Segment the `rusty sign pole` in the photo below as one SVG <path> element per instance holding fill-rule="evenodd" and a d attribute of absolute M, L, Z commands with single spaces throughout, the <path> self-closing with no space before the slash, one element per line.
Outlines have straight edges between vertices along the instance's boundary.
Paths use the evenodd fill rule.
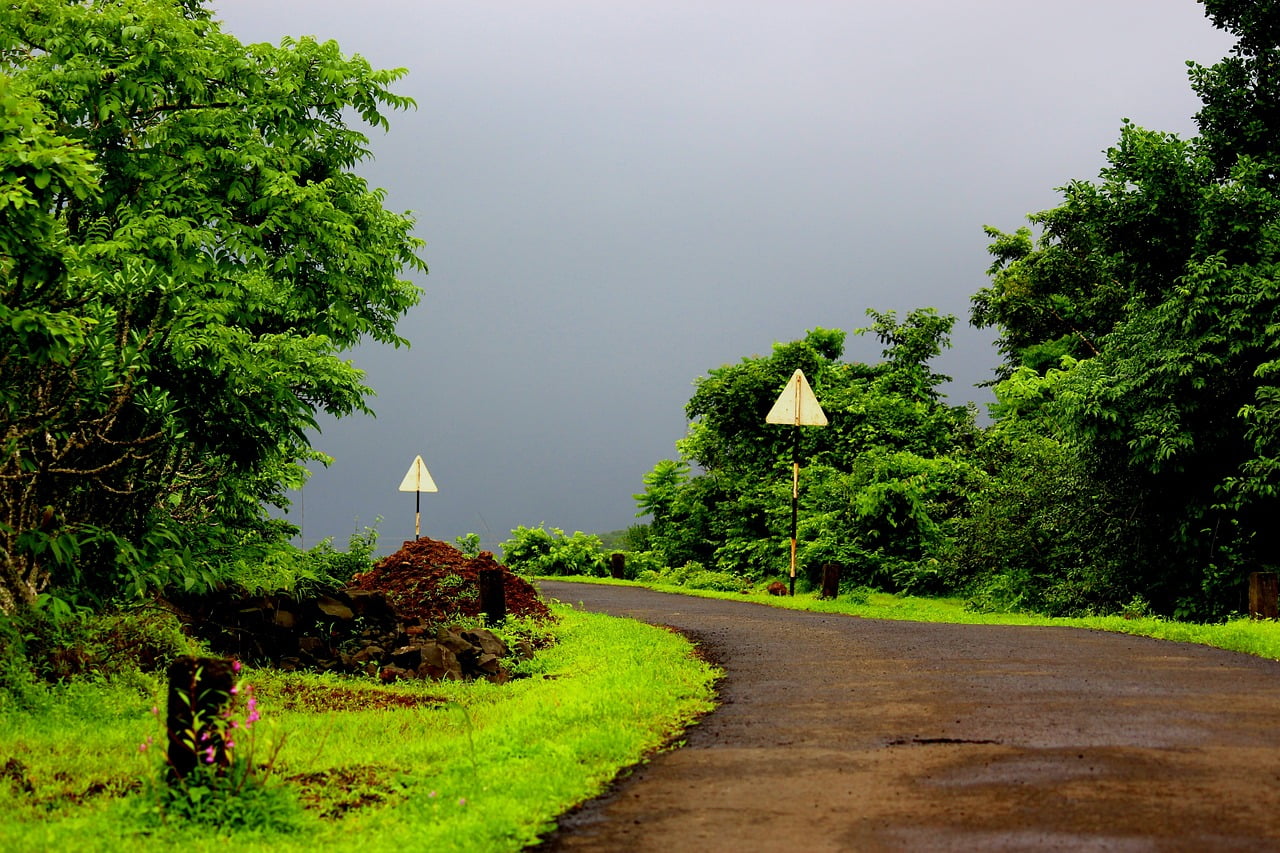
<path fill-rule="evenodd" d="M 419 454 L 414 460 L 399 487 L 399 491 L 415 491 L 415 541 L 419 539 L 421 534 L 420 517 L 420 496 L 422 492 L 437 492 L 438 489 L 424 463 L 422 458 Z"/>
<path fill-rule="evenodd" d="M 798 490 L 800 459 L 800 426 L 826 426 L 828 421 L 802 371 L 797 369 L 767 415 L 766 423 L 789 425 L 793 427 L 792 439 L 793 443 L 792 500 L 790 554 L 790 576 L 789 593 L 794 597 L 797 566 Z"/>

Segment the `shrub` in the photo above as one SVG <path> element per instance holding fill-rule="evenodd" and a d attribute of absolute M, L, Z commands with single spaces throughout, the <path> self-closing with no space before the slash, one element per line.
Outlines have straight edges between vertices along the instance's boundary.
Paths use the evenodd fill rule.
<path fill-rule="evenodd" d="M 229 562 L 226 582 L 253 592 L 293 592 L 303 595 L 345 587 L 356 574 L 372 569 L 378 538 L 376 527 L 366 527 L 350 535 L 346 552 L 337 550 L 329 537 L 305 551 L 285 542 L 263 544 L 244 549 Z"/>
<path fill-rule="evenodd" d="M 626 561 L 625 578 L 639 580 L 641 575 L 651 573 L 655 575 L 663 569 L 664 564 L 659 554 L 655 552 L 646 550 L 625 552 Z"/>
<path fill-rule="evenodd" d="M 636 579 L 642 583 L 678 586 L 696 589 L 730 592 L 743 592 L 749 587 L 749 581 L 738 575 L 728 572 L 708 570 L 700 562 L 688 561 L 683 566 L 662 568 L 645 568 L 637 574 Z"/>
<path fill-rule="evenodd" d="M 750 585 L 745 579 L 733 573 L 705 570 L 695 572 L 688 576 L 684 583 L 687 588 L 727 592 L 742 592 Z"/>
<path fill-rule="evenodd" d="M 512 538 L 501 544 L 504 564 L 519 574 L 534 576 L 575 575 L 604 576 L 607 572 L 601 540 L 596 535 L 577 532 L 568 537 L 559 527 L 548 531 L 541 525 L 535 528 L 519 526 L 512 531 Z"/>
<path fill-rule="evenodd" d="M 0 618 L 0 706 L 11 704 L 26 707 L 36 700 L 41 685 L 55 683 L 81 676 L 130 677 L 139 672 L 161 672 L 178 656 L 200 653 L 199 645 L 183 633 L 178 619 L 171 612 L 153 606 L 116 610 L 98 614 L 85 609 L 57 612 L 39 608 Z"/>

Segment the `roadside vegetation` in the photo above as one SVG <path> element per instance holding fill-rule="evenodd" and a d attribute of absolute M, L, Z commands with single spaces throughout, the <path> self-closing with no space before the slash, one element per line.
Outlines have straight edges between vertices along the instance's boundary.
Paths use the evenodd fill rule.
<path fill-rule="evenodd" d="M 789 561 L 792 459 L 801 460 L 798 558 L 811 582 L 828 562 L 842 567 L 847 584 L 888 592 L 963 598 L 978 610 L 1079 617 L 1138 612 L 1195 622 L 1221 621 L 1248 610 L 1248 577 L 1280 566 L 1280 326 L 1280 144 L 1280 35 L 1277 2 L 1202 0 L 1211 22 L 1239 39 L 1231 54 L 1213 66 L 1189 65 L 1189 84 L 1201 101 L 1196 135 L 1186 138 L 1124 122 L 1097 178 L 1065 182 L 1059 206 L 1030 215 L 1028 226 L 1007 231 L 989 227 L 990 283 L 971 297 L 970 323 L 998 332 L 990 424 L 979 424 L 974 410 L 947 404 L 933 362 L 947 346 L 955 318 L 923 307 L 905 313 L 871 310 L 866 333 L 883 344 L 882 360 L 871 365 L 844 359 L 846 332 L 827 327 L 699 376 L 685 410 L 690 424 L 673 457 L 654 464 L 637 499 L 646 522 L 625 543 L 643 570 L 686 572 L 703 584 L 760 583 Z M 830 424 L 800 428 L 765 423 L 765 416 L 795 370 L 803 370 Z"/>
<path fill-rule="evenodd" d="M 557 576 L 549 579 L 559 581 L 647 587 L 662 592 L 755 603 L 759 605 L 823 613 L 834 613 L 864 618 L 961 624 L 1057 626 L 1114 632 L 1179 642 L 1194 643 L 1280 661 L 1280 622 L 1239 617 L 1210 624 L 1180 622 L 1131 610 L 1104 616 L 1053 617 L 1027 612 L 990 612 L 976 609 L 962 598 L 926 597 L 886 593 L 860 588 L 843 591 L 838 599 L 824 599 L 814 591 L 798 591 L 795 597 L 770 595 L 762 588 L 733 592 L 721 591 L 710 588 L 667 583 L 662 580 L 632 581 L 586 576 Z"/>
<path fill-rule="evenodd" d="M 167 849 L 206 850 L 303 850 L 316 849 L 501 851 L 521 849 L 549 830 L 558 814 L 600 792 L 621 768 L 643 760 L 710 707 L 715 670 L 691 655 L 687 640 L 661 629 L 557 606 L 555 625 L 543 629 L 555 642 L 530 661 L 515 664 L 525 677 L 500 686 L 485 682 L 378 685 L 375 680 L 246 669 L 242 681 L 253 688 L 258 718 L 252 729 L 256 770 L 272 797 L 236 797 L 200 804 L 206 813 L 222 809 L 222 821 L 178 819 L 162 809 L 163 687 L 158 676 L 126 668 L 111 675 L 74 677 L 52 686 L 16 677 L 12 663 L 0 696 L 0 847 L 10 851 Z M 179 635 L 153 625 L 140 633 L 175 646 L 183 644 Z"/>

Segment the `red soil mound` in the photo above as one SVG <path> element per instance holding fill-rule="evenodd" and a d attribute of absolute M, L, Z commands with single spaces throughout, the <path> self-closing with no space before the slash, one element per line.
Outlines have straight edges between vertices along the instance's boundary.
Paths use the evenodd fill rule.
<path fill-rule="evenodd" d="M 351 587 L 383 593 L 402 616 L 421 619 L 430 624 L 446 623 L 454 615 L 481 616 L 478 588 L 480 569 L 502 569 L 507 613 L 514 616 L 547 617 L 551 614 L 531 584 L 496 562 L 489 551 L 470 558 L 448 543 L 427 538 L 406 542 L 400 550 L 376 563 L 370 571 L 355 576 Z"/>

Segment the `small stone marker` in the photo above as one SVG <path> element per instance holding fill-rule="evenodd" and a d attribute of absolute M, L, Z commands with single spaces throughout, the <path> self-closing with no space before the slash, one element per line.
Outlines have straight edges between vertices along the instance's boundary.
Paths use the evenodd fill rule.
<path fill-rule="evenodd" d="M 485 615 L 486 624 L 492 626 L 502 623 L 506 617 L 506 608 L 503 570 L 495 568 L 483 568 L 478 571 L 478 584 L 481 610 Z"/>
<path fill-rule="evenodd" d="M 231 700 L 234 681 L 234 662 L 225 659 L 184 656 L 174 661 L 167 671 L 169 684 L 167 701 L 168 773 L 170 783 L 182 780 L 201 763 L 227 767 L 229 763 L 219 718 Z"/>
<path fill-rule="evenodd" d="M 841 568 L 838 564 L 830 563 L 824 563 L 823 570 L 822 590 L 821 597 L 825 599 L 837 599 L 839 592 L 839 587 L 841 572 Z"/>
<path fill-rule="evenodd" d="M 1280 585 L 1275 572 L 1255 572 L 1250 574 L 1249 593 L 1249 608 L 1251 617 L 1257 619 L 1275 619 L 1280 618 Z"/>

